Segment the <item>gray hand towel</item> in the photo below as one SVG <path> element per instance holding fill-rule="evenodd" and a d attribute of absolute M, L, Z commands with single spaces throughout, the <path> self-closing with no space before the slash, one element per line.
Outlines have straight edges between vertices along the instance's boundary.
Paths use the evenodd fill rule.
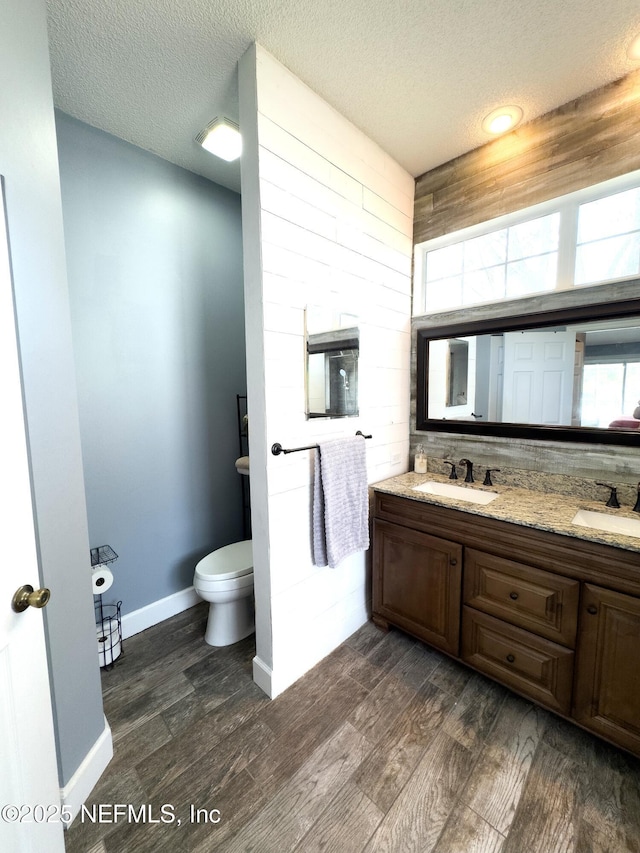
<path fill-rule="evenodd" d="M 368 498 L 365 439 L 361 436 L 319 442 L 319 448 L 316 452 L 313 503 L 313 565 L 336 567 L 346 556 L 369 548 Z"/>

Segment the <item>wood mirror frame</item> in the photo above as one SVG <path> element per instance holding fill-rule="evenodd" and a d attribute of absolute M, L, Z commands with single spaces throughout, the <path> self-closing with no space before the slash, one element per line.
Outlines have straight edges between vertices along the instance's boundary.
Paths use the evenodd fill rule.
<path fill-rule="evenodd" d="M 514 438 L 607 444 L 640 447 L 640 431 L 568 426 L 554 426 L 428 418 L 428 362 L 429 342 L 433 340 L 506 332 L 528 330 L 541 327 L 637 316 L 640 326 L 640 298 L 605 303 L 541 311 L 517 317 L 499 317 L 432 327 L 417 330 L 416 351 L 416 430 L 421 431 L 431 431 L 483 436 L 497 436 Z"/>

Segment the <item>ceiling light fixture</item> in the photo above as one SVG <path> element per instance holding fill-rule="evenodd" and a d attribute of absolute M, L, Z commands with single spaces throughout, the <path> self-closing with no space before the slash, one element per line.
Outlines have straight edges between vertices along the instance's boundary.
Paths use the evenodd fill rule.
<path fill-rule="evenodd" d="M 207 125 L 208 126 L 195 137 L 196 141 L 209 152 L 229 162 L 240 157 L 242 149 L 242 139 L 237 124 L 224 117 L 217 117 Z"/>
<path fill-rule="evenodd" d="M 634 61 L 640 60 L 640 35 L 637 35 L 631 42 L 628 47 L 627 52 L 628 58 Z"/>
<path fill-rule="evenodd" d="M 499 107 L 494 110 L 485 117 L 482 123 L 482 127 L 484 131 L 492 135 L 500 135 L 514 128 L 521 120 L 523 116 L 523 111 L 519 106 L 513 105 Z"/>

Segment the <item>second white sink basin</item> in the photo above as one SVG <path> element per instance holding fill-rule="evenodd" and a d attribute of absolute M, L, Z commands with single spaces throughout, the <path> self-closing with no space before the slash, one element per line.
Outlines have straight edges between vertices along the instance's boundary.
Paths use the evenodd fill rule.
<path fill-rule="evenodd" d="M 489 503 L 499 496 L 498 493 L 472 489 L 441 482 L 433 481 L 428 481 L 420 485 L 413 487 L 413 490 L 444 497 L 447 497 L 472 503 L 485 505 Z"/>
<path fill-rule="evenodd" d="M 616 533 L 640 538 L 640 519 L 616 516 L 598 512 L 580 509 L 572 519 L 572 523 L 577 525 L 605 531 L 606 532 Z"/>

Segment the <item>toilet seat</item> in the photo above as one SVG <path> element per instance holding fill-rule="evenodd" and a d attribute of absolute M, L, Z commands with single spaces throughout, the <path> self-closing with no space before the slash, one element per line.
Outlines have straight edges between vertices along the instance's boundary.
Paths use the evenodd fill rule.
<path fill-rule="evenodd" d="M 204 582 L 228 581 L 244 577 L 253 573 L 252 540 L 236 542 L 218 549 L 208 554 L 197 563 L 195 570 L 195 578 Z"/>

